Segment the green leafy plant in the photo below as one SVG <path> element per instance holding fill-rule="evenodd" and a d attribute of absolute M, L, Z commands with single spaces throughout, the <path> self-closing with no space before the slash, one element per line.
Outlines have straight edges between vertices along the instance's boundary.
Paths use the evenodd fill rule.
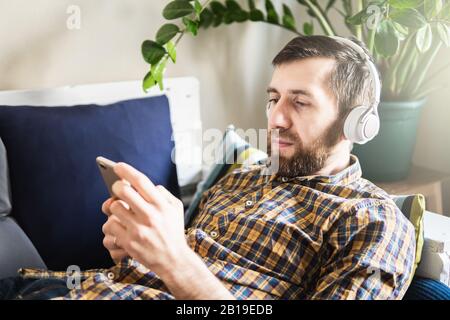
<path fill-rule="evenodd" d="M 145 60 L 151 66 L 143 81 L 143 88 L 146 90 L 156 85 L 163 89 L 162 78 L 169 59 L 174 63 L 176 62 L 176 46 L 185 34 L 197 35 L 200 29 L 216 28 L 220 26 L 234 23 L 253 22 L 267 23 L 284 29 L 297 35 L 313 35 L 318 24 L 322 33 L 326 35 L 336 35 L 335 27 L 329 17 L 332 10 L 336 10 L 340 14 L 351 34 L 366 44 L 380 69 L 383 79 L 383 101 L 408 101 L 421 99 L 437 88 L 430 85 L 430 80 L 440 72 L 429 75 L 429 70 L 439 51 L 444 47 L 450 47 L 450 0 L 322 0 L 296 0 L 300 10 L 306 10 L 309 19 L 299 24 L 289 6 L 282 3 L 282 10 L 278 12 L 272 0 L 262 0 L 256 4 L 254 0 L 248 0 L 245 8 L 235 0 L 216 1 L 207 0 L 202 3 L 198 0 L 176 0 L 168 3 L 163 11 L 164 18 L 170 21 L 178 20 L 178 24 L 167 23 L 160 27 L 156 34 L 156 40 L 145 40 L 142 45 L 142 53 Z"/>

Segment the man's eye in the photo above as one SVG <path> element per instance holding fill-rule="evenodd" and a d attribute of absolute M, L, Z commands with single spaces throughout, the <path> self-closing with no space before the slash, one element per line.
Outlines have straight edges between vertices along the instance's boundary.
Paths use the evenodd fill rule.
<path fill-rule="evenodd" d="M 308 105 L 308 104 L 298 101 L 295 102 L 297 106 L 299 106 L 303 107 Z"/>
<path fill-rule="evenodd" d="M 279 99 L 273 98 L 271 99 L 269 99 L 269 103 L 274 104 L 275 103 L 276 104 L 277 103 Z"/>

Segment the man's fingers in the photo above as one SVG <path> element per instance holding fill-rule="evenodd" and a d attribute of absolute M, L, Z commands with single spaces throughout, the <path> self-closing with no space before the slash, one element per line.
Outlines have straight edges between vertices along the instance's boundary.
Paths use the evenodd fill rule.
<path fill-rule="evenodd" d="M 156 212 L 154 207 L 152 203 L 147 202 L 137 191 L 130 186 L 126 184 L 121 181 L 116 181 L 112 187 L 113 191 L 117 196 L 119 198 L 128 204 L 133 212 L 137 215 L 141 217 L 148 217 L 152 212 Z M 161 197 L 163 196 L 159 195 Z"/>
<path fill-rule="evenodd" d="M 118 249 L 116 250 L 109 250 L 111 258 L 114 260 L 115 264 L 116 263 L 120 262 L 122 259 L 128 256 L 127 252 L 122 249 Z"/>
<path fill-rule="evenodd" d="M 120 178 L 124 179 L 130 183 L 144 199 L 148 202 L 153 203 L 157 206 L 161 205 L 161 197 L 155 186 L 146 175 L 129 165 L 125 163 L 119 162 L 114 167 L 114 171 Z"/>
<path fill-rule="evenodd" d="M 128 204 L 121 200 L 117 200 L 113 202 L 112 202 L 110 206 L 110 212 L 116 217 L 117 217 L 120 222 L 125 228 L 129 228 L 130 225 L 134 224 L 134 218 L 135 214 L 130 210 L 130 206 Z"/>
<path fill-rule="evenodd" d="M 113 217 L 115 216 L 110 216 L 107 222 L 103 225 L 102 230 L 105 235 L 109 235 L 117 238 L 126 236 L 126 230 L 124 226 L 118 221 L 118 218 Z"/>
<path fill-rule="evenodd" d="M 116 199 L 113 198 L 108 198 L 104 203 L 103 201 L 102 208 L 102 212 L 106 214 L 108 216 L 110 216 L 111 215 L 110 208 L 111 203 Z"/>
<path fill-rule="evenodd" d="M 111 235 L 105 235 L 104 240 L 103 238 L 103 243 L 104 247 L 110 251 L 117 250 L 124 250 L 121 248 L 114 242 L 115 238 L 115 237 Z"/>
<path fill-rule="evenodd" d="M 115 221 L 117 223 L 122 224 L 118 217 L 114 215 L 111 214 L 108 218 L 107 222 L 103 225 L 102 229 L 103 233 L 105 231 L 105 227 L 107 227 L 104 225 L 111 223 L 113 221 Z M 106 232 L 105 234 L 107 234 Z"/>

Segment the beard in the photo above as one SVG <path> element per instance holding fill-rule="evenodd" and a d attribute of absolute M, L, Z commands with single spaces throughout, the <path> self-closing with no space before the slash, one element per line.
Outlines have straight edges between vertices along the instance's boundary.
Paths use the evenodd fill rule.
<path fill-rule="evenodd" d="M 276 173 L 279 176 L 292 178 L 292 177 L 313 175 L 324 167 L 332 149 L 340 140 L 342 129 L 342 121 L 339 119 L 332 123 L 329 127 L 323 134 L 314 141 L 308 145 L 305 145 L 298 135 L 287 130 L 279 130 L 279 138 L 293 143 L 291 147 L 295 148 L 293 155 L 288 157 L 280 154 L 278 150 L 272 150 L 271 140 L 272 136 L 272 130 L 270 131 L 267 139 L 268 153 L 271 159 L 278 156 L 278 169 Z"/>

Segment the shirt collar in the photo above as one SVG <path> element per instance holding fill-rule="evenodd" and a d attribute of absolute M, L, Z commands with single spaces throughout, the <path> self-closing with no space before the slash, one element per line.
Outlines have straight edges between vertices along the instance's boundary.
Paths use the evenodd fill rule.
<path fill-rule="evenodd" d="M 350 157 L 350 165 L 341 171 L 333 175 L 321 175 L 299 176 L 291 178 L 281 177 L 274 174 L 271 179 L 279 180 L 283 182 L 306 181 L 317 183 L 336 185 L 347 185 L 362 177 L 362 171 L 359 160 L 356 156 L 351 154 Z"/>

